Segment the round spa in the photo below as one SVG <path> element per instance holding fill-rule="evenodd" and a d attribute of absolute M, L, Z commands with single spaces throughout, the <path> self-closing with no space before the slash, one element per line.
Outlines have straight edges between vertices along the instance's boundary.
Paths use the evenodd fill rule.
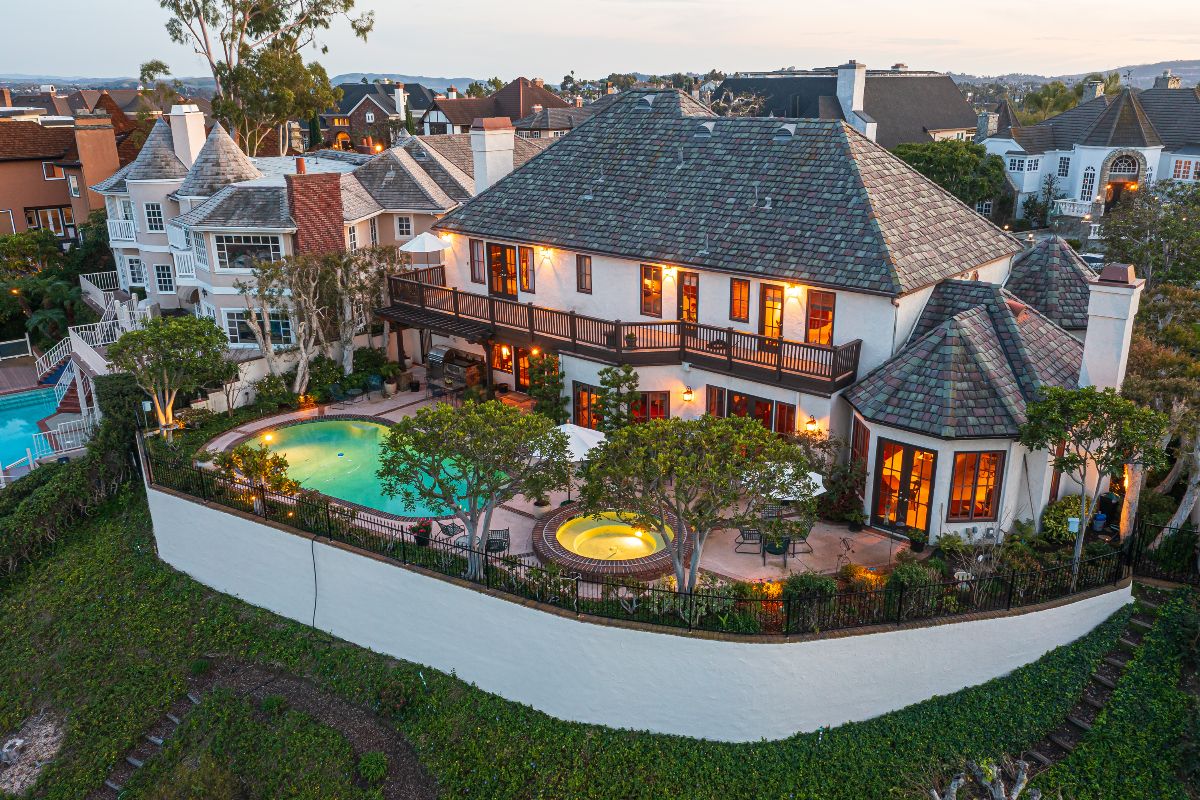
<path fill-rule="evenodd" d="M 671 572 L 671 558 L 666 545 L 674 534 L 671 526 L 667 527 L 666 540 L 656 531 L 648 530 L 625 521 L 615 512 L 607 512 L 596 516 L 584 515 L 576 504 L 561 508 L 539 521 L 533 532 L 533 549 L 542 562 L 552 562 L 571 572 L 576 572 L 591 579 L 627 577 L 642 580 L 652 580 Z"/>

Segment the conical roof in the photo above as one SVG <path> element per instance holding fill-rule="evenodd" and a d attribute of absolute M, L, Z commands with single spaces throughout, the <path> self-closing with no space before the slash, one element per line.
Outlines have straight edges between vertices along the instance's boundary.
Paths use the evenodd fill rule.
<path fill-rule="evenodd" d="M 1014 127 L 1020 127 L 1020 122 L 1018 114 L 1009 97 L 1005 95 L 998 104 L 995 110 L 998 116 L 997 127 L 998 132 L 1007 130 Z"/>
<path fill-rule="evenodd" d="M 1150 121 L 1137 97 L 1130 89 L 1126 88 L 1113 100 L 1085 134 L 1079 143 L 1086 146 L 1113 147 L 1146 147 L 1161 146 L 1163 142 L 1154 126 Z"/>
<path fill-rule="evenodd" d="M 179 197 L 210 197 L 222 188 L 233 183 L 263 177 L 249 157 L 245 155 L 219 123 L 215 123 L 187 176 L 174 194 Z"/>
<path fill-rule="evenodd" d="M 1090 293 L 1090 281 L 1094 276 L 1093 271 L 1062 237 L 1054 236 L 1044 239 L 1015 258 L 1005 287 L 1017 297 L 1040 311 L 1048 318 L 1066 330 L 1082 330 L 1087 328 Z"/>
<path fill-rule="evenodd" d="M 125 176 L 126 180 L 173 180 L 185 178 L 188 171 L 186 167 L 175 154 L 170 127 L 160 118 L 154 125 Z"/>

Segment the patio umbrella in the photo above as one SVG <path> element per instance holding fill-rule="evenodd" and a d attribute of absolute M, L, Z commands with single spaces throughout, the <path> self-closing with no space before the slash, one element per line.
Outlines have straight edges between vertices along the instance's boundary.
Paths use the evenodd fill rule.
<path fill-rule="evenodd" d="M 578 463 L 586 460 L 588 453 L 606 439 L 605 434 L 601 432 L 570 423 L 558 425 L 558 429 L 566 435 L 568 440 L 568 454 L 572 463 Z M 568 503 L 571 499 L 572 484 L 568 480 Z"/>
<path fill-rule="evenodd" d="M 814 497 L 824 493 L 827 490 L 823 483 L 822 477 L 819 473 L 810 471 L 806 473 L 807 477 L 815 487 L 813 494 Z M 793 495 L 783 494 L 775 499 L 793 501 L 801 498 Z M 789 466 L 785 473 L 785 479 L 790 483 L 795 482 Z"/>
<path fill-rule="evenodd" d="M 399 247 L 399 251 L 415 254 L 419 253 L 428 255 L 450 249 L 451 245 L 432 233 L 424 232 Z M 428 256 L 425 262 L 428 266 Z"/>

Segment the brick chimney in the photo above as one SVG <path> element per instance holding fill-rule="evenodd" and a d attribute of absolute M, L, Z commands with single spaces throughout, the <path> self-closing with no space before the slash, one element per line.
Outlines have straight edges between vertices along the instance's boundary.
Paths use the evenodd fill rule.
<path fill-rule="evenodd" d="M 341 177 L 339 173 L 319 173 L 307 174 L 301 171 L 303 167 L 298 163 L 298 173 L 285 176 L 290 213 L 296 224 L 294 251 L 299 254 L 316 254 L 345 251 L 346 247 L 341 190 Z"/>
<path fill-rule="evenodd" d="M 539 78 L 535 78 L 531 80 L 532 85 L 539 88 L 544 88 L 545 83 L 543 79 Z"/>
<path fill-rule="evenodd" d="M 447 89 L 447 98 L 451 99 L 455 99 L 458 97 L 458 93 L 457 88 L 451 85 Z"/>
<path fill-rule="evenodd" d="M 101 182 L 115 173 L 120 166 L 113 123 L 106 113 L 101 111 L 76 115 L 74 125 L 74 138 L 80 164 L 82 183 L 85 187 Z M 88 189 L 87 194 L 90 208 L 102 207 L 105 200 Z"/>
<path fill-rule="evenodd" d="M 999 114 L 995 112 L 982 112 L 978 114 L 977 123 L 976 140 L 978 141 L 995 134 L 998 130 Z"/>
<path fill-rule="evenodd" d="M 1172 75 L 1170 68 L 1164 70 L 1162 75 L 1155 77 L 1153 88 L 1158 89 L 1162 88 L 1169 89 L 1177 89 L 1181 88 L 1181 81 L 1179 77 Z"/>
<path fill-rule="evenodd" d="M 1093 81 L 1084 82 L 1080 104 L 1085 103 L 1098 98 L 1104 94 L 1104 84 L 1100 81 Z"/>
<path fill-rule="evenodd" d="M 203 114 L 196 105 L 173 105 L 168 115 L 168 121 L 170 126 L 175 154 L 185 166 L 190 169 L 206 140 Z"/>
<path fill-rule="evenodd" d="M 574 99 L 574 106 L 577 108 L 582 108 L 584 104 L 584 100 L 582 95 L 576 95 Z"/>
<path fill-rule="evenodd" d="M 1079 377 L 1079 386 L 1120 389 L 1125 375 L 1132 331 L 1145 281 L 1136 277 L 1133 265 L 1112 263 L 1105 266 L 1098 277 L 1091 281 L 1088 314 L 1088 325 L 1084 339 L 1083 360 Z"/>
<path fill-rule="evenodd" d="M 475 119 L 470 132 L 476 196 L 512 172 L 514 165 L 513 156 L 515 145 L 514 129 L 509 117 L 492 117 Z"/>

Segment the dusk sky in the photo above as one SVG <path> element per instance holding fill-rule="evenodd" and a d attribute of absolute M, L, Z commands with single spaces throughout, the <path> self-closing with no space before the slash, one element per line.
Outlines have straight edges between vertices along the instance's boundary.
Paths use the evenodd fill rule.
<path fill-rule="evenodd" d="M 342 22 L 324 37 L 330 52 L 319 58 L 331 74 L 360 71 L 447 76 L 540 76 L 556 84 L 569 69 L 590 78 L 614 72 L 730 71 L 832 65 L 853 57 L 875 68 L 902 61 L 911 67 L 984 74 L 1015 72 L 1061 74 L 1173 59 L 1199 58 L 1200 4 L 1192 0 L 1159 0 L 1148 17 L 1126 2 L 1096 0 L 1087 4 L 1017 0 L 998 6 L 934 0 L 866 0 L 818 3 L 789 0 L 593 0 L 569 3 L 546 0 L 501 3 L 485 0 L 416 4 L 360 0 L 359 7 L 376 10 L 376 28 L 367 44 L 354 39 Z M 154 0 L 124 0 L 118 4 L 63 0 L 54 4 L 54 16 L 72 23 L 53 26 L 53 45 L 48 46 L 44 15 L 14 11 L 15 0 L 1 0 L 7 30 L 0 58 L 0 72 L 112 77 L 136 75 L 140 62 L 161 57 L 181 76 L 208 74 L 202 62 L 186 48 L 170 43 L 162 26 L 167 17 Z"/>

